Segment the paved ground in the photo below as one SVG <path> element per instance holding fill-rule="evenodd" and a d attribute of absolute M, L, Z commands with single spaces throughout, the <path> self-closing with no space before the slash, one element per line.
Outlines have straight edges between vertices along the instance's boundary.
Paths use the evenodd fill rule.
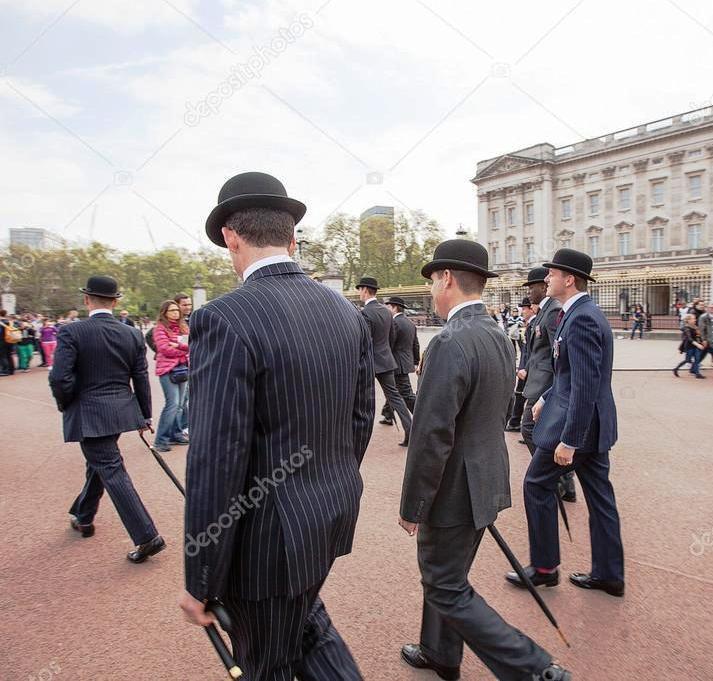
<path fill-rule="evenodd" d="M 225 678 L 204 633 L 184 623 L 175 603 L 182 580 L 181 546 L 182 500 L 135 435 L 123 435 L 121 444 L 129 471 L 170 548 L 141 566 L 131 565 L 123 558 L 131 543 L 106 499 L 96 520 L 96 537 L 84 540 L 68 528 L 66 511 L 83 480 L 83 460 L 77 446 L 61 443 L 60 420 L 48 393 L 45 370 L 35 369 L 29 374 L 0 379 L 0 407 L 3 441 L 0 451 L 1 528 L 4 548 L 0 556 L 0 679 L 144 680 Z M 613 478 L 622 519 L 627 563 L 627 596 L 620 600 L 598 593 L 585 593 L 565 584 L 543 593 L 574 646 L 567 651 L 527 593 L 512 590 L 501 578 L 508 566 L 492 541 L 486 538 L 471 575 L 474 586 L 507 619 L 540 642 L 574 671 L 576 680 L 681 678 L 708 681 L 713 678 L 711 607 L 713 600 L 713 449 L 709 435 L 713 408 L 713 371 L 707 381 L 695 381 L 688 374 L 677 380 L 666 372 L 617 372 L 614 383 L 620 418 L 620 441 L 613 454 Z M 323 591 L 326 604 L 369 681 L 436 679 L 432 674 L 413 671 L 398 661 L 401 643 L 418 640 L 421 591 L 413 542 L 396 524 L 404 457 L 395 429 L 377 425 L 364 463 L 365 493 L 354 553 L 338 562 Z M 527 561 L 526 531 L 520 484 L 530 456 L 515 435 L 509 434 L 514 504 L 498 521 L 499 528 L 523 562 Z M 675 342 L 617 341 L 617 366 L 669 367 L 676 361 Z M 575 542 L 563 541 L 563 571 L 588 569 L 589 553 L 586 507 L 581 503 L 568 506 Z M 463 665 L 463 680 L 492 678 L 468 650 Z M 168 454 L 170 463 L 182 475 L 186 448 Z M 155 409 L 160 409 L 160 389 L 156 386 Z"/>

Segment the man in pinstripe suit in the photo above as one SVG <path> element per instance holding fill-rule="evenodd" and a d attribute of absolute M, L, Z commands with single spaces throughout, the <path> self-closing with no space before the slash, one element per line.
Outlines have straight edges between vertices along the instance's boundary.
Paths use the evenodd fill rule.
<path fill-rule="evenodd" d="M 109 494 L 123 523 L 137 548 L 126 556 L 131 562 L 140 563 L 166 547 L 139 497 L 125 468 L 117 443 L 120 433 L 136 430 L 141 432 L 151 427 L 151 399 L 143 335 L 139 331 L 118 321 L 111 313 L 121 295 L 117 289 L 117 282 L 111 277 L 93 276 L 81 291 L 85 294 L 84 301 L 89 311 L 88 320 L 62 326 L 58 334 L 53 366 L 49 379 L 51 389 L 63 418 L 65 442 L 78 441 L 86 460 L 86 483 L 70 510 L 72 527 L 86 537 L 94 535 L 93 520 L 105 488 Z"/>
<path fill-rule="evenodd" d="M 264 173 L 244 173 L 229 180 L 220 192 L 219 203 L 207 220 L 206 231 L 213 242 L 228 249 L 236 271 L 243 279 L 243 286 L 200 308 L 191 315 L 191 440 L 187 465 L 185 592 L 179 601 L 190 622 L 203 625 L 211 620 L 204 603 L 220 597 L 233 615 L 231 637 L 236 658 L 250 681 L 270 681 L 362 679 L 352 656 L 330 620 L 318 594 L 336 558 L 351 551 L 362 489 L 359 467 L 370 437 L 374 414 L 374 375 L 370 333 L 364 317 L 344 297 L 307 277 L 289 255 L 294 249 L 294 226 L 306 210 L 303 204 L 287 197 L 283 184 Z"/>
<path fill-rule="evenodd" d="M 587 293 L 587 281 L 591 281 L 592 260 L 588 255 L 571 249 L 560 249 L 555 253 L 546 278 L 548 294 L 562 304 L 553 343 L 554 382 L 533 407 L 535 452 L 525 477 L 524 498 L 529 530 L 531 564 L 527 569 L 535 585 L 555 586 L 559 581 L 559 539 L 558 535 L 557 482 L 563 472 L 574 470 L 581 484 L 589 512 L 592 564 L 590 572 L 570 574 L 570 582 L 581 588 L 602 590 L 613 596 L 624 596 L 624 565 L 619 518 L 612 485 L 609 479 L 609 451 L 617 440 L 617 415 L 611 386 L 613 358 L 613 335 L 608 321 Z M 518 575 L 512 572 L 507 574 L 507 580 L 516 586 L 525 587 Z"/>

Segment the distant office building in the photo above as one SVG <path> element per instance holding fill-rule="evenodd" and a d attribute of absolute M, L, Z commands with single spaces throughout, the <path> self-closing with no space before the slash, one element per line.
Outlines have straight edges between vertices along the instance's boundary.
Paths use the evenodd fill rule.
<path fill-rule="evenodd" d="M 17 245 L 22 245 L 37 249 L 48 249 L 62 244 L 63 240 L 59 236 L 44 228 L 38 227 L 24 227 L 20 228 L 9 228 L 10 238 L 10 246 Z"/>

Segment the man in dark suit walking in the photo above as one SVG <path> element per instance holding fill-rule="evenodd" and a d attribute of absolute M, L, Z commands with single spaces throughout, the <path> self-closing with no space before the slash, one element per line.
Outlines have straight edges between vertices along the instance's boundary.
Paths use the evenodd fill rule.
<path fill-rule="evenodd" d="M 499 680 L 512 681 L 534 680 L 567 681 L 572 675 L 554 662 L 551 656 L 528 637 L 504 621 L 474 590 L 467 579 L 486 527 L 495 521 L 499 512 L 511 505 L 508 454 L 503 432 L 514 379 L 515 368 L 513 344 L 488 314 L 481 298 L 487 279 L 498 275 L 488 270 L 488 255 L 484 247 L 474 241 L 457 239 L 441 243 L 435 250 L 434 259 L 421 270 L 424 277 L 432 279 L 431 292 L 436 313 L 447 321 L 441 333 L 432 340 L 425 351 L 403 484 L 399 524 L 411 535 L 417 533 L 418 557 L 424 593 L 420 643 L 403 646 L 402 657 L 412 667 L 434 670 L 442 679 L 458 680 L 464 641 Z"/>
<path fill-rule="evenodd" d="M 387 403 L 393 411 L 398 415 L 404 430 L 404 440 L 398 444 L 404 447 L 408 446 L 412 419 L 408 408 L 396 385 L 395 378 L 395 372 L 398 366 L 391 349 L 396 335 L 396 330 L 391 313 L 387 307 L 379 303 L 376 297 L 378 286 L 377 279 L 370 277 L 362 277 L 356 287 L 359 292 L 360 299 L 363 303 L 362 314 L 366 318 L 371 332 L 374 358 L 374 367 L 377 380 L 381 386 Z"/>
<path fill-rule="evenodd" d="M 151 398 L 143 334 L 113 318 L 112 312 L 120 295 L 114 278 L 94 275 L 82 290 L 89 317 L 77 323 L 63 325 L 59 330 L 53 366 L 49 376 L 49 383 L 59 409 L 63 414 L 65 442 L 79 442 L 86 461 L 86 483 L 70 509 L 72 527 L 84 537 L 93 536 L 95 528 L 92 524 L 105 488 L 136 548 L 126 555 L 131 562 L 140 563 L 165 548 L 165 543 L 140 499 L 126 470 L 117 443 L 122 432 L 149 430 L 151 423 Z"/>
<path fill-rule="evenodd" d="M 234 619 L 230 634 L 237 660 L 250 681 L 293 681 L 294 677 L 316 681 L 359 680 L 361 676 L 351 654 L 331 622 L 318 593 L 336 558 L 350 552 L 363 488 L 359 468 L 370 438 L 374 415 L 374 379 L 371 340 L 366 320 L 342 295 L 306 276 L 289 255 L 295 250 L 294 227 L 306 211 L 305 205 L 287 196 L 281 181 L 263 173 L 244 173 L 229 180 L 220 191 L 219 202 L 208 218 L 206 230 L 211 241 L 229 250 L 235 271 L 243 278 L 244 285 L 191 313 L 191 440 L 187 464 L 185 530 L 185 590 L 179 602 L 190 622 L 204 626 L 211 618 L 205 607 L 206 601 L 221 598 Z"/>
<path fill-rule="evenodd" d="M 523 355 L 527 360 L 518 372 L 518 377 L 525 381 L 523 396 L 526 399 L 521 426 L 522 435 L 532 457 L 536 448 L 532 439 L 534 424 L 532 409 L 541 396 L 552 384 L 554 375 L 552 351 L 561 303 L 557 299 L 547 296 L 547 285 L 545 281 L 549 270 L 544 267 L 537 267 L 529 270 L 527 280 L 523 285 L 528 287 L 528 297 L 531 303 L 538 306 L 539 310 L 535 318 L 528 327 L 530 332 L 526 339 Z M 563 500 L 570 502 L 576 502 L 576 492 L 574 480 L 574 471 L 563 474 L 558 485 L 558 491 Z"/>
<path fill-rule="evenodd" d="M 413 413 L 416 397 L 413 391 L 409 375 L 415 372 L 415 367 L 420 363 L 420 348 L 415 324 L 408 319 L 404 313 L 405 303 L 403 299 L 392 295 L 384 304 L 391 311 L 393 318 L 394 333 L 391 347 L 393 355 L 397 365 L 394 375 L 395 384 L 409 411 Z M 382 410 L 383 419 L 379 423 L 392 426 L 394 415 L 393 411 L 387 401 Z"/>
<path fill-rule="evenodd" d="M 555 586 L 558 582 L 560 563 L 556 490 L 562 472 L 575 471 L 581 484 L 589 512 L 592 564 L 590 572 L 570 574 L 570 582 L 581 588 L 602 590 L 614 596 L 624 596 L 624 566 L 619 517 L 609 474 L 609 451 L 617 440 L 617 415 L 611 386 L 613 357 L 613 335 L 607 319 L 587 293 L 587 282 L 591 280 L 592 260 L 588 255 L 571 249 L 559 249 L 548 264 L 547 293 L 562 304 L 553 343 L 554 382 L 533 407 L 535 451 L 524 481 L 524 498 L 529 530 L 531 564 L 527 569 L 535 585 Z M 525 587 L 516 573 L 508 573 L 507 580 L 517 586 Z"/>

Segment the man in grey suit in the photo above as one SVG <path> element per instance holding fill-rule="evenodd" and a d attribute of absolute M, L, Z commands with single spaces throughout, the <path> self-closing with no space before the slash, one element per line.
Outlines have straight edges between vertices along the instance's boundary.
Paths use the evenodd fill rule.
<path fill-rule="evenodd" d="M 404 315 L 405 303 L 403 299 L 393 295 L 384 304 L 392 312 L 394 332 L 391 348 L 397 367 L 394 374 L 395 384 L 409 411 L 413 413 L 416 398 L 410 380 L 410 374 L 415 372 L 415 367 L 420 363 L 420 349 L 416 325 Z M 383 407 L 381 424 L 392 425 L 394 416 L 393 411 L 387 402 Z"/>
<path fill-rule="evenodd" d="M 488 270 L 488 255 L 484 247 L 474 241 L 458 239 L 442 242 L 435 250 L 434 259 L 421 270 L 424 277 L 432 279 L 431 290 L 436 313 L 447 320 L 442 332 L 432 340 L 425 351 L 403 484 L 399 524 L 411 535 L 418 534 L 418 558 L 424 592 L 420 643 L 402 647 L 402 658 L 413 667 L 433 670 L 443 679 L 459 679 L 464 641 L 498 679 L 509 681 L 538 680 L 559 681 L 570 680 L 571 674 L 553 662 L 551 655 L 522 633 L 508 624 L 475 592 L 467 578 L 486 527 L 495 521 L 499 512 L 511 505 L 508 454 L 503 432 L 514 379 L 514 352 L 511 342 L 487 312 L 481 298 L 487 279 L 498 275 Z"/>
<path fill-rule="evenodd" d="M 527 359 L 526 366 L 518 371 L 518 378 L 525 381 L 523 395 L 526 399 L 521 426 L 522 436 L 532 456 L 536 448 L 533 441 L 534 420 L 532 414 L 533 407 L 545 391 L 551 387 L 554 377 L 552 350 L 557 326 L 559 321 L 558 317 L 562 306 L 558 300 L 547 296 L 547 285 L 545 281 L 549 271 L 543 267 L 535 267 L 529 271 L 527 281 L 522 285 L 528 287 L 528 296 L 532 304 L 539 306 L 538 314 L 530 323 L 530 331 L 525 352 Z M 557 489 L 563 501 L 576 502 L 576 491 L 573 470 L 562 475 Z"/>
<path fill-rule="evenodd" d="M 306 210 L 304 204 L 288 197 L 280 180 L 263 173 L 242 173 L 226 182 L 205 227 L 212 242 L 229 250 L 234 270 L 243 278 L 243 285 L 192 312 L 190 330 L 191 366 L 191 440 L 187 462 L 185 532 L 185 590 L 179 602 L 190 622 L 203 625 L 211 620 L 205 602 L 221 598 L 232 616 L 231 638 L 237 661 L 250 681 L 357 681 L 362 677 L 349 651 L 331 621 L 318 594 L 336 558 L 351 551 L 363 485 L 359 468 L 370 438 L 374 415 L 374 376 L 370 333 L 364 318 L 344 296 L 306 276 L 290 256 L 295 247 L 294 227 Z"/>
<path fill-rule="evenodd" d="M 112 317 L 112 312 L 120 295 L 115 279 L 105 276 L 92 276 L 82 290 L 89 315 L 87 319 L 60 327 L 49 383 L 59 409 L 63 414 L 64 438 L 66 442 L 79 442 L 86 461 L 86 483 L 70 509 L 72 527 L 84 537 L 92 536 L 95 530 L 93 521 L 105 488 L 136 547 L 126 556 L 131 562 L 140 563 L 165 548 L 165 543 L 140 499 L 126 470 L 117 443 L 121 433 L 151 429 L 151 398 L 144 340 L 142 333 Z"/>
<path fill-rule="evenodd" d="M 376 378 L 382 388 L 387 403 L 398 415 L 404 430 L 404 440 L 398 444 L 404 447 L 408 446 L 412 419 L 408 408 L 397 387 L 394 375 L 398 366 L 391 349 L 396 336 L 396 332 L 391 313 L 387 307 L 379 303 L 376 297 L 378 286 L 377 279 L 370 277 L 362 277 L 356 287 L 359 292 L 360 299 L 364 304 L 362 312 L 368 323 L 372 337 L 374 360 L 374 367 Z"/>

